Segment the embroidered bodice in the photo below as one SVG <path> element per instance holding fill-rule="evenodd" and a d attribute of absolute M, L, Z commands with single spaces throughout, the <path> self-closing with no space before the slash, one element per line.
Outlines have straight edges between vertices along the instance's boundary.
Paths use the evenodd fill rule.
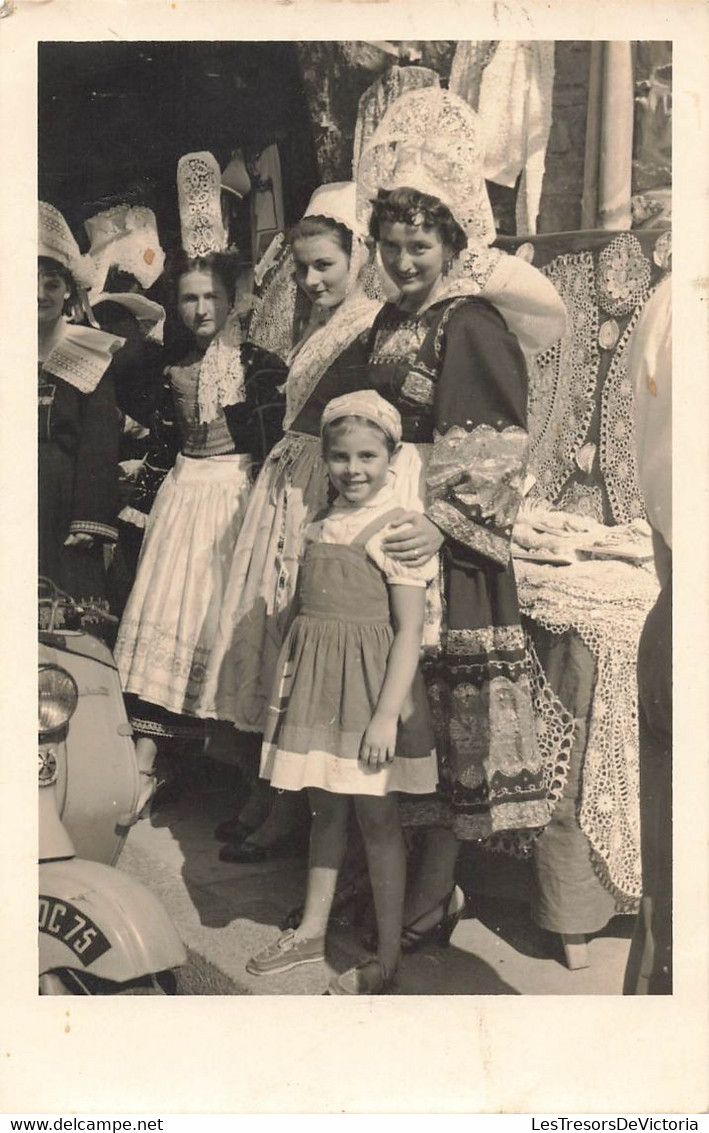
<path fill-rule="evenodd" d="M 237 450 L 228 426 L 224 410 L 220 408 L 214 420 L 207 422 L 200 422 L 198 414 L 198 384 L 201 361 L 201 357 L 190 357 L 182 364 L 170 366 L 167 371 L 173 396 L 176 419 L 181 439 L 183 453 L 188 456 L 199 457 L 234 454 Z"/>

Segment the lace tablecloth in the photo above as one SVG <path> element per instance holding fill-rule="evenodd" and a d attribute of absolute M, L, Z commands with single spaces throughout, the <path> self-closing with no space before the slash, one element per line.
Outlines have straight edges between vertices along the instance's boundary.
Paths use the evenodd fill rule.
<path fill-rule="evenodd" d="M 589 561 L 562 567 L 518 561 L 515 567 L 522 614 L 553 634 L 576 633 L 594 657 L 596 673 L 582 773 L 582 787 L 577 814 L 579 826 L 589 841 L 593 866 L 602 884 L 613 894 L 618 912 L 633 911 L 641 894 L 640 838 L 638 794 L 638 733 L 636 655 L 642 625 L 660 590 L 652 567 L 640 567 L 615 560 Z"/>

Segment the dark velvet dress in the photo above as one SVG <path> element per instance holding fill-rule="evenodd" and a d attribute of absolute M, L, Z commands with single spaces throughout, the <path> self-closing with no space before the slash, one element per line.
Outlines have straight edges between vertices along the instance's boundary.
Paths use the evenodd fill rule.
<path fill-rule="evenodd" d="M 434 718 L 441 784 L 437 797 L 407 804 L 406 822 L 451 825 L 459 839 L 481 839 L 498 832 L 542 827 L 549 819 L 550 811 L 536 739 L 530 683 L 510 551 L 511 531 L 521 497 L 528 452 L 526 424 L 527 374 L 523 354 L 498 311 L 485 301 L 473 296 L 444 298 L 413 317 L 388 303 L 375 321 L 369 341 L 369 379 L 376 390 L 396 405 L 403 418 L 403 440 L 422 445 L 426 472 L 426 513 L 446 537 L 442 548 L 444 616 L 438 650 L 425 661 L 424 672 Z"/>
<path fill-rule="evenodd" d="M 79 600 L 104 600 L 106 589 L 102 544 L 115 541 L 117 535 L 119 418 L 109 351 L 122 340 L 90 330 L 86 360 L 82 360 L 81 328 L 72 328 L 66 337 L 72 352 L 68 357 L 64 343 L 40 366 L 38 375 L 39 573 Z M 64 546 L 69 534 L 92 534 L 95 543 L 90 549 Z M 91 348 L 95 342 L 106 352 L 103 358 Z"/>

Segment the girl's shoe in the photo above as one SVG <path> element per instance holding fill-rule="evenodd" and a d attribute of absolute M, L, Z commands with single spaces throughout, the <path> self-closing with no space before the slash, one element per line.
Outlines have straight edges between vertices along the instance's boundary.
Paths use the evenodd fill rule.
<path fill-rule="evenodd" d="M 465 910 L 465 899 L 461 890 L 456 885 L 448 896 L 410 924 L 403 927 L 401 938 L 401 953 L 409 955 L 417 951 L 426 944 L 437 944 L 444 947 L 448 945 L 453 932 Z M 377 951 L 378 939 L 376 932 L 363 936 L 364 947 L 369 951 Z M 441 919 L 425 929 L 417 929 L 417 925 L 439 909 L 442 914 Z"/>
<path fill-rule="evenodd" d="M 298 939 L 293 931 L 288 931 L 272 944 L 263 949 L 247 962 L 246 969 L 252 975 L 265 975 L 285 972 L 305 963 L 320 962 L 325 958 L 324 937 L 309 939 Z"/>
<path fill-rule="evenodd" d="M 384 994 L 393 986 L 394 976 L 388 975 L 379 961 L 375 959 L 369 959 L 360 963 L 336 977 L 331 982 L 327 990 L 327 995 L 373 995 Z"/>

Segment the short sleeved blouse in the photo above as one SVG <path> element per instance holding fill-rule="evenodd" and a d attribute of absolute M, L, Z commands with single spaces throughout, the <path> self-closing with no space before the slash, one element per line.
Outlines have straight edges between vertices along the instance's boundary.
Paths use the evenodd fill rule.
<path fill-rule="evenodd" d="M 360 507 L 351 507 L 339 497 L 325 517 L 308 525 L 305 532 L 305 544 L 314 543 L 351 545 L 365 529 L 398 507 L 392 487 L 387 485 L 365 505 Z M 365 542 L 365 551 L 382 572 L 388 585 L 406 585 L 424 587 L 438 576 L 438 559 L 436 555 L 421 567 L 393 560 L 382 550 L 382 543 L 393 530 L 393 522 L 386 522 Z"/>

